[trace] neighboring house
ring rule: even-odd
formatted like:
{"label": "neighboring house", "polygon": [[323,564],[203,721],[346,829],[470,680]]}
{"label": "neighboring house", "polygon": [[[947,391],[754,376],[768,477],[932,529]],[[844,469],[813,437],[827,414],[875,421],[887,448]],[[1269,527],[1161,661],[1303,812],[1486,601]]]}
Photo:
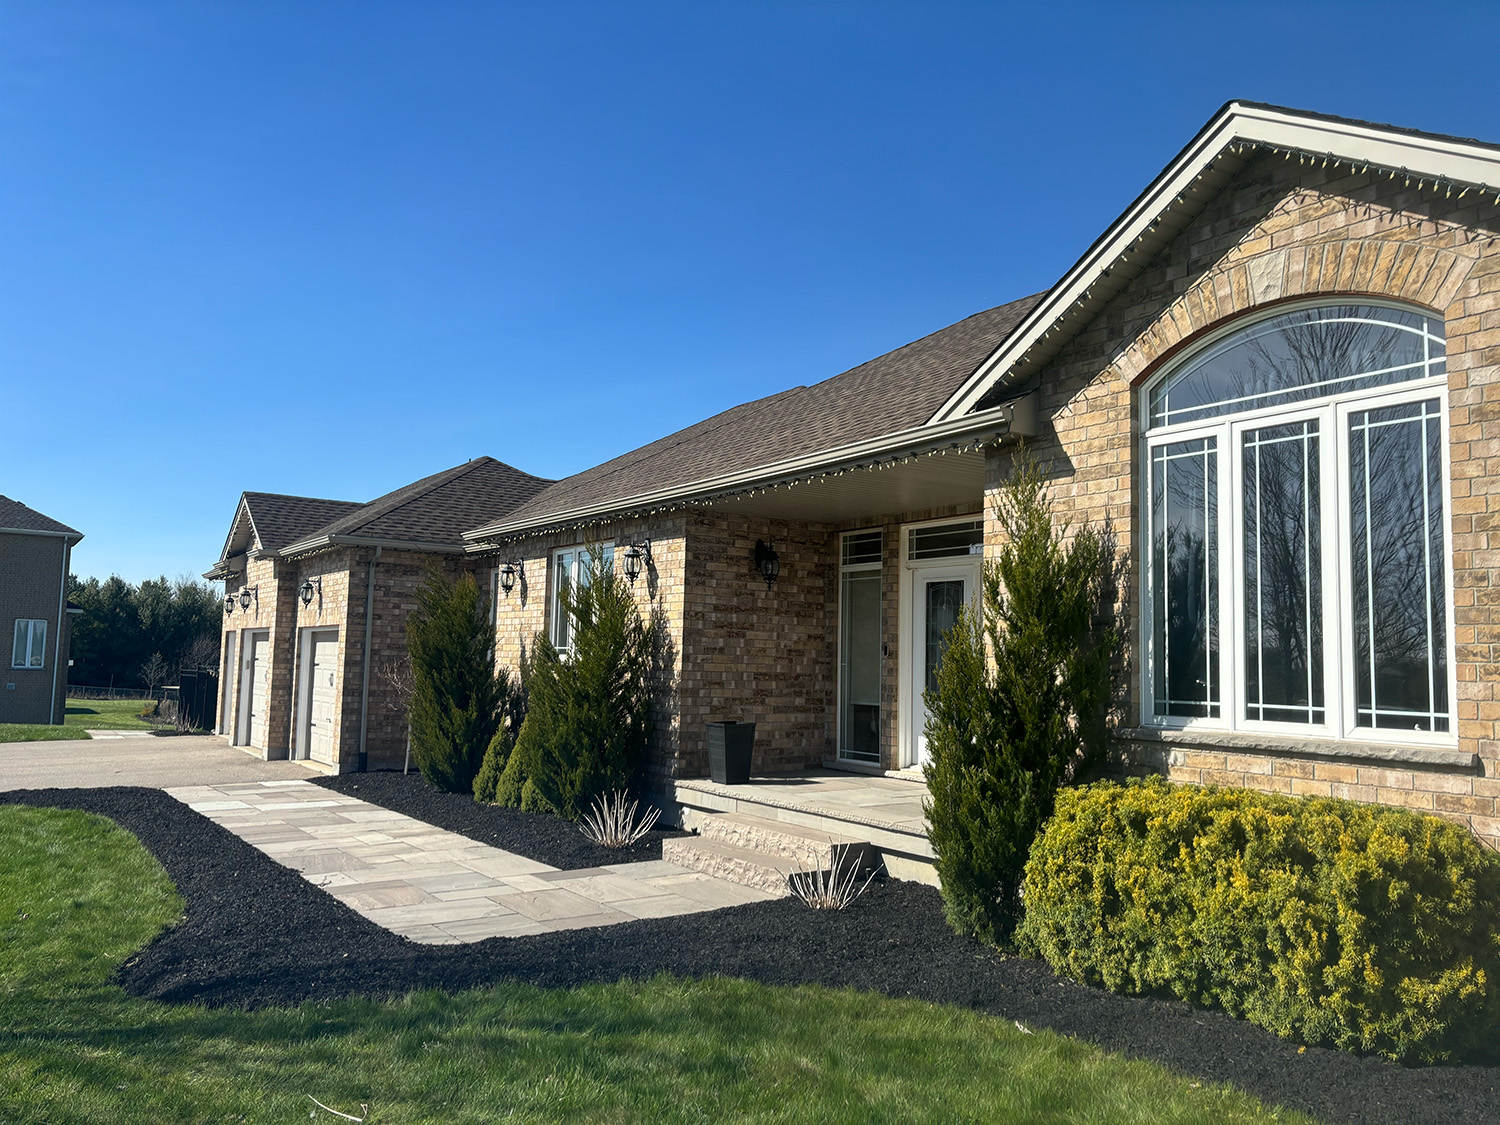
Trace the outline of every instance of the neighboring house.
{"label": "neighboring house", "polygon": [[[1500,843],[1500,618],[1500,368],[1500,146],[1247,103],[1227,104],[1049,291],[981,313],[833,378],[740,406],[577,475],[513,498],[461,534],[467,564],[496,576],[497,663],[514,668],[538,631],[567,647],[558,589],[587,577],[591,550],[643,575],[633,585],[642,608],[661,612],[672,643],[673,692],[660,712],[650,769],[661,787],[706,773],[706,721],[755,720],[758,771],[821,766],[915,777],[926,756],[923,699],[958,608],[976,599],[982,562],[999,548],[995,494],[1023,448],[1050,468],[1051,492],[1064,519],[1110,523],[1130,570],[1123,596],[1128,636],[1116,740],[1128,767],[1182,779],[1406,805],[1464,819],[1485,839]],[[362,620],[352,607],[338,624],[345,634]],[[358,585],[356,560],[339,581]]]}
{"label": "neighboring house", "polygon": [[70,614],[78,611],[65,600],[72,548],[83,537],[81,533],[6,496],[0,496],[0,622],[10,642],[10,659],[0,678],[0,723],[58,724],[64,721],[71,627]]}
{"label": "neighboring house", "polygon": [[204,577],[227,583],[220,685],[220,733],[267,758],[304,758],[336,772],[402,765],[407,725],[387,672],[406,656],[405,621],[430,568],[455,574],[481,566],[465,556],[462,531],[504,514],[549,483],[485,456],[440,472],[366,504],[252,492],[243,494],[219,561]]}

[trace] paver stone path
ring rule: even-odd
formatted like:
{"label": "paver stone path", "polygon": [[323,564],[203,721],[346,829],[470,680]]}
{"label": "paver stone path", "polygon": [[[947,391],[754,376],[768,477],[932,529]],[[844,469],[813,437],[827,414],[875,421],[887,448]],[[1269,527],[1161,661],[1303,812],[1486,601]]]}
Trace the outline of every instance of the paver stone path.
{"label": "paver stone path", "polygon": [[768,899],[770,895],[659,860],[564,871],[469,839],[384,808],[299,780],[272,781],[168,788],[168,794],[232,832],[383,927],[420,943],[449,944],[691,913]]}

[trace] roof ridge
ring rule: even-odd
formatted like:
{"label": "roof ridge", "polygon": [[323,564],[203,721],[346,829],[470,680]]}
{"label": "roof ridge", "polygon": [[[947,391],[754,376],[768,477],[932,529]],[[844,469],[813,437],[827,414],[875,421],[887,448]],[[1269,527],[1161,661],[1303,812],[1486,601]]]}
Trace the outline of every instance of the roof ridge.
{"label": "roof ridge", "polygon": [[249,490],[242,491],[242,497],[261,496],[282,499],[313,501],[321,503],[328,503],[345,504],[356,507],[361,506],[369,502],[339,500],[326,497],[318,497],[294,494],[287,494]]}

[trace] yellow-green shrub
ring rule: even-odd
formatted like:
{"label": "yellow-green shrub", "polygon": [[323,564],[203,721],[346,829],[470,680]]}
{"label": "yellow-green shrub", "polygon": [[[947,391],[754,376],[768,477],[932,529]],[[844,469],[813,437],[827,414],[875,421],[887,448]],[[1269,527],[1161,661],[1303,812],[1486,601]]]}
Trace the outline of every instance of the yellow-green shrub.
{"label": "yellow-green shrub", "polygon": [[1032,847],[1024,881],[1025,918],[1017,936],[1021,949],[1044,958],[1061,974],[1126,993],[1172,993],[1186,1001],[1223,1008],[1287,1038],[1378,1053],[1404,1061],[1439,1061],[1494,1049],[1500,1017],[1500,856],[1478,844],[1465,828],[1432,816],[1332,799],[1283,797],[1240,790],[1173,786],[1156,780],[1064,790],[1054,816]]}

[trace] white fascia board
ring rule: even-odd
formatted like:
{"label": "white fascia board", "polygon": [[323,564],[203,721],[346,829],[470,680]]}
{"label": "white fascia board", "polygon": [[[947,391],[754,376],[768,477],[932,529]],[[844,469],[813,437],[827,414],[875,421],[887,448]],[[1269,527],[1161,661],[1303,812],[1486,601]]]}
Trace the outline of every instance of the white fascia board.
{"label": "white fascia board", "polygon": [[314,551],[326,548],[355,547],[380,547],[385,549],[411,551],[426,553],[459,554],[465,550],[462,546],[453,543],[397,540],[372,537],[346,536],[333,535],[314,538],[289,545],[278,552],[278,557],[288,559]]}
{"label": "white fascia board", "polygon": [[940,424],[930,424],[791,459],[688,484],[556,512],[535,520],[501,520],[463,534],[471,552],[485,549],[489,541],[606,517],[628,518],[632,513],[704,502],[750,489],[819,476],[890,456],[919,455],[958,443],[1008,435],[1018,404],[1007,404]]}
{"label": "white fascia board", "polygon": [[1046,295],[998,348],[933,416],[934,423],[961,416],[979,402],[993,384],[1005,378],[1013,364],[1035,346],[1135,242],[1149,235],[1156,224],[1230,146],[1245,143],[1264,145],[1474,186],[1493,192],[1500,183],[1500,151],[1489,145],[1385,129],[1376,126],[1300,115],[1231,101]]}

